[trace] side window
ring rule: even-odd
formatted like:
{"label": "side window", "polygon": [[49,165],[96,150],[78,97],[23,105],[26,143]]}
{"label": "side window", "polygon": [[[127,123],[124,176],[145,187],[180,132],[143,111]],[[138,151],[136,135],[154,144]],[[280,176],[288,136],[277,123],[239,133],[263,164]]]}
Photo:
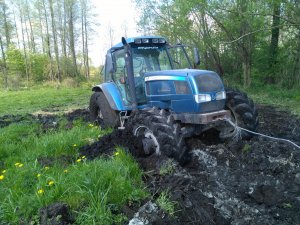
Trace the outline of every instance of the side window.
{"label": "side window", "polygon": [[167,55],[166,51],[162,51],[159,55],[158,58],[159,70],[169,70],[171,69],[168,55]]}
{"label": "side window", "polygon": [[169,52],[171,56],[172,61],[175,68],[173,69],[178,69],[191,68],[190,64],[187,58],[183,49],[183,47],[179,47],[176,46],[169,48]]}
{"label": "side window", "polygon": [[113,72],[113,68],[112,57],[110,53],[107,53],[106,57],[105,68],[104,66],[105,81],[109,81],[113,79],[112,78],[111,76]]}
{"label": "side window", "polygon": [[116,82],[122,78],[124,77],[126,71],[125,70],[125,55],[124,50],[120,50],[114,53],[113,52],[114,59],[116,63],[115,64],[115,69],[113,77]]}

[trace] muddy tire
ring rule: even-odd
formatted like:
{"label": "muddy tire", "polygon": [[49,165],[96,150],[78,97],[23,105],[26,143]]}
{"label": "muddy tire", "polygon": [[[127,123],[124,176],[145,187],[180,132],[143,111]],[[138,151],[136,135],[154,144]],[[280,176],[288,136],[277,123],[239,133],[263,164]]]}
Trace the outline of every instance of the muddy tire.
{"label": "muddy tire", "polygon": [[90,110],[90,118],[91,122],[95,122],[99,124],[100,126],[104,128],[109,127],[114,127],[118,126],[119,122],[119,117],[117,112],[111,108],[103,92],[94,92],[90,99],[89,112]]}
{"label": "muddy tire", "polygon": [[[226,104],[226,109],[230,110],[231,112],[232,121],[238,126],[246,129],[255,132],[258,126],[258,114],[255,106],[252,99],[248,98],[248,96],[244,93],[238,90],[230,88],[226,89],[226,97],[227,95]],[[233,127],[228,129],[230,129],[230,130],[226,132],[227,134],[223,136],[221,131],[220,137],[223,139],[230,138],[235,135],[236,129],[235,131]],[[245,131],[241,131],[240,136],[243,139],[249,139],[254,135]]]}
{"label": "muddy tire", "polygon": [[181,131],[181,128],[179,124],[175,122],[172,115],[164,110],[159,110],[153,108],[149,110],[143,110],[136,112],[132,113],[131,119],[129,123],[134,135],[142,139],[144,151],[146,155],[151,155],[149,154],[155,153],[158,155],[162,154],[175,159],[182,163],[187,160],[186,147],[184,137]]}

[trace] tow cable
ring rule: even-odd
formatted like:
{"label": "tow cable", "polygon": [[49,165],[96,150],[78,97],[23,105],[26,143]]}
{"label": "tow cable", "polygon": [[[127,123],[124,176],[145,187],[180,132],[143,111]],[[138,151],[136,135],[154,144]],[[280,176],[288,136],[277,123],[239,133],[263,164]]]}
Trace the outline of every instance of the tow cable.
{"label": "tow cable", "polygon": [[233,138],[239,140],[241,135],[241,131],[243,131],[257,135],[267,138],[279,141],[286,142],[294,146],[299,149],[300,149],[300,146],[293,142],[287,139],[273,137],[263,134],[256,132],[240,127],[229,119],[225,119],[228,123],[234,127],[236,134]]}

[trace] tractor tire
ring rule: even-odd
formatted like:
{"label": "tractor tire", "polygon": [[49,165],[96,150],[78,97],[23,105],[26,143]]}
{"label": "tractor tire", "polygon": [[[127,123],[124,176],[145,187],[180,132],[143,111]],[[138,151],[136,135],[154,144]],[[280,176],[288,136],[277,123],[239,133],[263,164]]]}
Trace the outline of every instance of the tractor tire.
{"label": "tractor tire", "polygon": [[103,92],[94,92],[90,99],[90,103],[89,107],[90,117],[91,122],[95,122],[101,126],[102,128],[113,127],[113,128],[118,126],[119,124],[119,117],[117,112],[111,108]]}
{"label": "tractor tire", "polygon": [[[259,121],[258,120],[258,114],[255,106],[252,99],[248,98],[248,97],[245,93],[235,89],[227,88],[226,91],[226,109],[230,110],[231,112],[231,120],[239,127],[255,132],[258,126]],[[222,136],[222,131],[220,135],[221,139],[231,138],[232,137],[236,135],[237,130],[232,127],[231,127],[229,132],[225,132],[228,134]],[[248,140],[254,135],[250,133],[242,130],[239,134],[240,138]]]}
{"label": "tractor tire", "polygon": [[177,160],[183,165],[188,159],[184,137],[181,131],[181,126],[175,122],[172,115],[164,110],[159,110],[155,108],[152,108],[148,110],[142,110],[132,113],[131,118],[129,123],[134,135],[142,139],[143,144],[144,152],[147,155],[154,153],[158,155],[162,154]]}

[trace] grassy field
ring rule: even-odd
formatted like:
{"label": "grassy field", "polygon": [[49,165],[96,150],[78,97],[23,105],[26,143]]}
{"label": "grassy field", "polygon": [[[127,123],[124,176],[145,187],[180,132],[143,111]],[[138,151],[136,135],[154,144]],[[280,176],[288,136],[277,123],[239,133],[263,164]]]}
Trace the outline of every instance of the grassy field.
{"label": "grassy field", "polygon": [[91,94],[91,88],[85,86],[78,88],[68,88],[62,87],[58,89],[56,88],[41,88],[25,90],[18,91],[14,91],[0,92],[0,115],[11,114],[17,114],[32,113],[43,109],[58,110],[70,110],[68,109],[87,107],[88,105],[89,98]]}
{"label": "grassy field", "polygon": [[[79,156],[78,151],[79,147],[95,141],[99,137],[105,134],[111,130],[101,130],[91,124],[80,120],[73,122],[72,128],[66,129],[67,120],[61,116],[59,120],[59,127],[45,131],[38,122],[29,119],[0,128],[0,225],[19,224],[23,222],[27,224],[39,224],[39,209],[52,203],[59,202],[65,202],[70,206],[76,220],[76,224],[121,224],[126,218],[121,212],[122,205],[139,201],[147,196],[142,180],[142,173],[137,164],[132,157],[119,148],[116,149],[116,153],[110,158],[101,158],[88,162],[84,156]],[[31,113],[45,109],[53,110],[54,105],[56,110],[66,110],[73,108],[86,107],[91,93],[87,88],[65,89],[42,88],[40,89],[0,93],[0,115],[15,114],[24,114]],[[44,159],[50,160],[51,165],[42,164]]]}

